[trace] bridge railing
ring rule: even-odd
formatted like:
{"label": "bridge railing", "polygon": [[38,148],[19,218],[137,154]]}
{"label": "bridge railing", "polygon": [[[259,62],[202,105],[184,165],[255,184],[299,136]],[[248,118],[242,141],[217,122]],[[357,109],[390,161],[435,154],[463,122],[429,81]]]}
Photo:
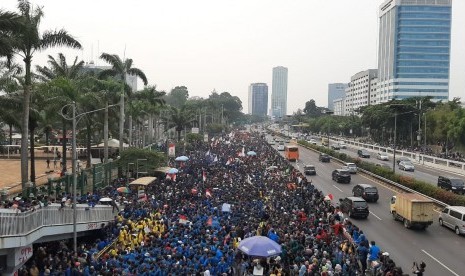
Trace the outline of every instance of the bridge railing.
{"label": "bridge railing", "polygon": [[[73,211],[72,207],[68,207],[60,208],[60,204],[53,204],[33,211],[21,212],[17,212],[11,209],[0,209],[0,237],[22,236],[30,233],[44,226],[63,225],[73,224]],[[114,216],[113,207],[104,205],[91,207],[86,204],[77,204],[77,223],[98,223],[113,220]]]}

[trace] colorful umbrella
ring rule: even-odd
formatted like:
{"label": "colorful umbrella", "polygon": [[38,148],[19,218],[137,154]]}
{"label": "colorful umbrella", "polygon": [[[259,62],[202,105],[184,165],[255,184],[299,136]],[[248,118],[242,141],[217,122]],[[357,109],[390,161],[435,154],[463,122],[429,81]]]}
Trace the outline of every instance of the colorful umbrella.
{"label": "colorful umbrella", "polygon": [[130,193],[129,189],[126,187],[120,187],[116,189],[118,190],[117,191],[121,193]]}

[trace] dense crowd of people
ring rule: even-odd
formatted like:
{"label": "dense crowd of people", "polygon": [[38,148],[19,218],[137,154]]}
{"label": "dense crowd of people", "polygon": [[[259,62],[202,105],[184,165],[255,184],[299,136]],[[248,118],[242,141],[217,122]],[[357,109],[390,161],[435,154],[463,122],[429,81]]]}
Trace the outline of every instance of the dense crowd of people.
{"label": "dense crowd of people", "polygon": [[[19,271],[19,275],[225,275],[324,275],[341,276],[364,275],[367,270],[372,275],[402,275],[402,269],[396,266],[388,252],[384,252],[341,212],[338,207],[309,180],[256,134],[237,131],[228,135],[217,137],[210,143],[196,143],[185,153],[190,159],[186,162],[174,162],[180,172],[159,179],[145,189],[146,196],[139,198],[137,194],[123,194],[116,192],[117,183],[106,196],[111,196],[119,205],[120,211],[113,222],[99,230],[99,241],[82,240],[76,253],[64,242],[37,247],[33,258]],[[257,235],[266,236],[281,245],[282,251],[279,255],[266,258],[248,256],[237,248],[240,241]],[[247,155],[247,151],[254,151],[256,155]]]}

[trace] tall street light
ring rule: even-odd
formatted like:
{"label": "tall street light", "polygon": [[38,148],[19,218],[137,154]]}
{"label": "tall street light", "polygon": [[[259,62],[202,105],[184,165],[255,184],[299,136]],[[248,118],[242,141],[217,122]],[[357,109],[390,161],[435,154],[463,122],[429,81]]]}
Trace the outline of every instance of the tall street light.
{"label": "tall street light", "polygon": [[[77,251],[77,211],[76,207],[77,199],[77,168],[78,162],[77,162],[76,139],[76,130],[77,120],[83,117],[84,115],[100,111],[106,109],[107,107],[86,112],[78,114],[76,114],[76,103],[75,101],[62,107],[61,112],[60,110],[60,115],[66,120],[72,121],[72,130],[73,136],[72,143],[72,164],[73,186],[73,204],[72,202],[73,208],[73,249],[76,254]],[[72,107],[72,116],[65,114],[65,109],[70,106]],[[118,104],[107,106],[110,107],[117,106]]]}

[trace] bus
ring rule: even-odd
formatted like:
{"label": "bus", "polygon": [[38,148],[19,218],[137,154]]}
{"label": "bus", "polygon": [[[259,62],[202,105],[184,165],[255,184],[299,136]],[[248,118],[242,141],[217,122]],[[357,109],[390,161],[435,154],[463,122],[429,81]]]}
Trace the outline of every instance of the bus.
{"label": "bus", "polygon": [[299,150],[297,146],[291,145],[286,145],[285,148],[285,157],[287,160],[295,162],[296,161],[299,159]]}

